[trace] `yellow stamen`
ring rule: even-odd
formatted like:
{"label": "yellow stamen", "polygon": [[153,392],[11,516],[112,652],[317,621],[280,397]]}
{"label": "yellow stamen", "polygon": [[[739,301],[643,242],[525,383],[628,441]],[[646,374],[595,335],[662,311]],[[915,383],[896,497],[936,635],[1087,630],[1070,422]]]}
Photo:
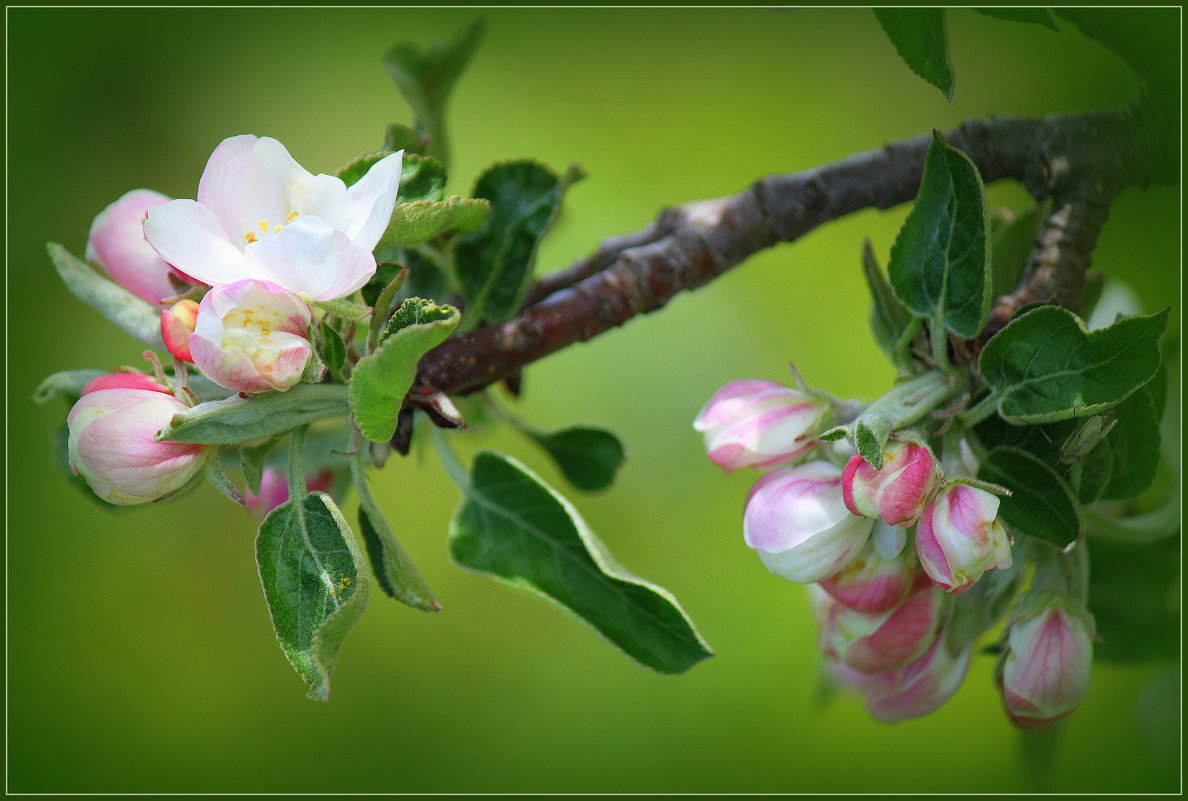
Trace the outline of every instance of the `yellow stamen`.
{"label": "yellow stamen", "polygon": [[287,218],[290,222],[299,216],[299,212],[295,211],[289,214]]}
{"label": "yellow stamen", "polygon": [[283,226],[279,225],[276,225],[274,229],[274,233],[278,233],[281,231]]}
{"label": "yellow stamen", "polygon": [[262,218],[259,223],[259,230],[262,232],[267,232],[269,229],[269,225],[267,221]]}
{"label": "yellow stamen", "polygon": [[255,233],[251,232],[246,232],[244,236],[247,243],[251,243],[256,242],[258,238]]}

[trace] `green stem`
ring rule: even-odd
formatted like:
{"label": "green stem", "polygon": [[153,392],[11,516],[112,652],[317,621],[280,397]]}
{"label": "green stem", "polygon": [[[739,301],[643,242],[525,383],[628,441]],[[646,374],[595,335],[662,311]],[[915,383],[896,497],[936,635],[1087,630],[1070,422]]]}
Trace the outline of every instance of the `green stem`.
{"label": "green stem", "polygon": [[307,492],[304,468],[304,452],[307,426],[300,426],[292,430],[289,442],[288,465],[288,487],[290,500],[299,501]]}
{"label": "green stem", "polygon": [[911,363],[911,345],[922,329],[923,325],[923,318],[913,316],[906,326],[896,343],[896,361],[899,369],[906,370]]}
{"label": "green stem", "polygon": [[972,427],[993,415],[997,410],[999,399],[996,392],[993,390],[974,406],[958,416],[958,420],[967,427]]}
{"label": "green stem", "polygon": [[930,322],[930,337],[932,358],[936,368],[947,371],[949,367],[948,346],[948,332],[938,315],[932,318]]}

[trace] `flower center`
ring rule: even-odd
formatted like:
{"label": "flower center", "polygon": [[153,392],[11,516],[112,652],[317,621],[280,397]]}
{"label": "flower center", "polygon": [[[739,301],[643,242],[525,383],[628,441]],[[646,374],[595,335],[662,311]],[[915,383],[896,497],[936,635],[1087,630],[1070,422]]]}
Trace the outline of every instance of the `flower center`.
{"label": "flower center", "polygon": [[258,224],[258,231],[248,231],[244,233],[244,240],[248,245],[270,235],[280,232],[287,224],[292,222],[300,216],[300,212],[294,211],[289,213],[284,223],[273,226],[265,219],[261,219]]}

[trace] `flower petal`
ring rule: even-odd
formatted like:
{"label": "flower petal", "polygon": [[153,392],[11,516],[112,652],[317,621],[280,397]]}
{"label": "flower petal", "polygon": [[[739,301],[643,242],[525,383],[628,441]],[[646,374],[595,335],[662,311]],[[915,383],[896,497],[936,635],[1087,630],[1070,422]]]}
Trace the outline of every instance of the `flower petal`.
{"label": "flower petal", "polygon": [[227,236],[215,215],[204,206],[192,200],[174,200],[150,208],[144,227],[145,236],[149,243],[165,261],[197,280],[210,285],[228,283],[251,277],[251,266],[242,252]]}
{"label": "flower petal", "polygon": [[281,143],[271,138],[242,135],[229,138],[220,143],[209,159],[199,184],[197,201],[212,211],[230,239],[241,243],[246,232],[257,232],[261,221],[265,221],[268,227],[285,224],[288,214],[294,210],[286,207],[285,187],[295,178],[311,177],[290,155]]}
{"label": "flower petal", "polygon": [[343,212],[346,218],[342,223],[331,222],[342,229],[353,242],[364,250],[373,250],[389,224],[396,199],[401,176],[403,150],[385,157],[373,165],[365,175],[350,187],[346,189]]}
{"label": "flower petal", "polygon": [[268,281],[311,300],[329,300],[347,296],[364,285],[376,270],[376,262],[371,253],[353,244],[344,233],[333,228],[317,217],[302,217],[284,228],[280,233],[249,245],[244,253],[251,264],[250,276]]}

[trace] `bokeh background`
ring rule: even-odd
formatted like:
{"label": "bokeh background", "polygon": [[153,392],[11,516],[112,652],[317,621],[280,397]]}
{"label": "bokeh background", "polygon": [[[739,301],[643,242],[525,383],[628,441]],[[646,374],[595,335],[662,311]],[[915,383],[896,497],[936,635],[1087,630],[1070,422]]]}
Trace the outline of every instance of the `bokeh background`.
{"label": "bokeh background", "polygon": [[[641,228],[665,205],[736,192],[764,173],[797,171],[972,116],[1073,111],[1124,102],[1135,80],[1113,57],[1067,25],[1061,34],[955,10],[949,16],[957,84],[953,102],[908,72],[866,10],[8,9],[8,790],[16,792],[1009,792],[1029,789],[1016,735],[999,708],[989,656],[977,659],[962,691],[936,715],[890,727],[870,721],[852,696],[823,707],[816,699],[820,665],[803,588],[770,576],[741,540],[741,507],[753,475],[724,476],[706,460],[690,420],[717,386],[740,377],[788,380],[787,362],[836,395],[873,399],[893,377],[868,335],[859,248],[869,236],[883,261],[906,209],[858,214],[767,252],[667,309],[532,366],[518,411],[543,428],[581,420],[621,432],[631,455],[615,487],[597,496],[569,495],[627,568],[673,591],[718,655],[676,679],[642,670],[553,608],[452,566],[444,542],[457,494],[433,458],[394,460],[374,480],[382,505],[446,610],[422,615],[373,593],[371,606],[344,646],[329,704],[311,703],[274,641],[254,564],[252,520],[208,487],[172,504],[107,515],[67,483],[51,464],[49,439],[67,408],[31,404],[34,386],[54,370],[138,363],[141,348],[64,291],[43,249],[52,240],[81,255],[92,216],[125,191],[141,186],[191,198],[208,154],[221,139],[241,132],[278,137],[307,169],[328,172],[380,144],[385,123],[412,120],[378,58],[395,40],[437,41],[480,14],[488,34],[452,100],[453,192],[466,193],[476,173],[494,160],[532,156],[556,168],[578,161],[591,176],[570,192],[565,216],[540,253],[541,270],[567,265],[608,235]],[[1105,792],[1175,790],[1179,776],[1151,757],[1136,721],[1136,701],[1160,666],[1098,666],[1089,698],[1063,733],[1050,789]],[[1094,264],[1133,285],[1150,311],[1171,304],[1178,339],[1179,190],[1157,186],[1120,197],[1101,238]],[[509,451],[561,487],[559,474],[513,433],[475,433],[458,446]],[[994,205],[1023,205],[1021,188],[1004,184],[989,191]]]}

